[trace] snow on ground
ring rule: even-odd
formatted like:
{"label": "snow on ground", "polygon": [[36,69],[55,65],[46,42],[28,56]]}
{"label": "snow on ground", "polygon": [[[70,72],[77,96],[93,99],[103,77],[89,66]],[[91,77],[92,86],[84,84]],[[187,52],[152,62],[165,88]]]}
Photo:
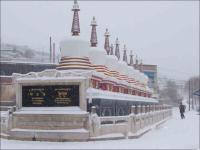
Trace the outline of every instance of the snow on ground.
{"label": "snow on ground", "polygon": [[1,139],[1,148],[4,149],[30,149],[28,148],[35,149],[199,149],[199,117],[198,113],[194,111],[186,112],[186,119],[180,119],[179,113],[178,109],[174,109],[172,118],[157,128],[149,132],[138,139],[130,139],[116,140],[100,141],[78,142],[50,142],[28,141],[23,141],[9,140]]}

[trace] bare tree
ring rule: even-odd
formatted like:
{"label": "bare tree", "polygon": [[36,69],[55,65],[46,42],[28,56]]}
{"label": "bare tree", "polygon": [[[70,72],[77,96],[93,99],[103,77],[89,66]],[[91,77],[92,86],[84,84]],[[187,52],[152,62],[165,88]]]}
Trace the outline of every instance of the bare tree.
{"label": "bare tree", "polygon": [[[200,87],[200,80],[198,76],[194,76],[196,77],[191,77],[186,83],[184,89],[185,92],[188,93],[189,85],[190,82],[191,89],[190,94],[195,91],[196,89],[197,91]],[[193,87],[193,91],[192,90]]]}
{"label": "bare tree", "polygon": [[200,99],[200,97],[198,96],[193,95],[194,92],[200,89],[200,80],[198,76],[193,76],[195,77],[192,77],[185,83],[184,90],[186,94],[188,97],[188,99],[191,99],[187,102],[192,106],[192,109],[199,109]]}
{"label": "bare tree", "polygon": [[26,50],[24,53],[24,57],[29,58],[33,58],[34,54],[35,55],[33,51],[29,50]]}
{"label": "bare tree", "polygon": [[160,97],[164,102],[165,103],[175,106],[176,106],[180,103],[181,99],[180,95],[178,93],[178,89],[177,91],[178,86],[177,86],[176,82],[169,80],[166,82],[166,87],[164,89],[160,90]]}

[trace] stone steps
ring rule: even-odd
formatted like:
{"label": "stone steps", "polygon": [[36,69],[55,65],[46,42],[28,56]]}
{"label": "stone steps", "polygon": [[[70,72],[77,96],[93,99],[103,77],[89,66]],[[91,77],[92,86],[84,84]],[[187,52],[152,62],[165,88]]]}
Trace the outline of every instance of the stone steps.
{"label": "stone steps", "polygon": [[9,135],[4,133],[0,133],[0,138],[9,139],[10,136]]}
{"label": "stone steps", "polygon": [[60,130],[44,130],[30,129],[25,129],[14,128],[9,131],[10,139],[28,140],[29,141],[61,141],[59,142],[66,141],[87,141],[89,138],[89,131],[85,129],[82,128],[78,129]]}
{"label": "stone steps", "polygon": [[13,108],[12,106],[0,106],[0,111],[7,111]]}
{"label": "stone steps", "polygon": [[14,100],[12,101],[0,101],[0,111],[7,111],[11,109],[13,109],[13,108],[16,104]]}
{"label": "stone steps", "polygon": [[0,101],[0,106],[15,106],[16,104],[14,100],[10,101]]}
{"label": "stone steps", "polygon": [[51,130],[62,130],[73,129],[88,128],[88,114],[52,114],[48,111],[40,112],[41,113],[36,113],[37,111],[31,113],[31,112],[26,111],[18,113],[17,111],[13,113],[14,122],[15,122],[13,127],[15,128],[26,129],[32,129]]}
{"label": "stone steps", "polygon": [[13,113],[13,120],[12,128],[9,132],[10,138],[14,139],[35,141],[87,141],[89,138],[89,116],[88,112],[82,111],[69,111],[60,109],[52,108],[34,109],[30,108],[27,110],[18,110],[14,112]]}
{"label": "stone steps", "polygon": [[90,139],[88,140],[93,141],[100,141],[111,140],[115,140],[126,139],[126,138],[123,134],[117,133],[113,134],[108,134],[94,137],[90,137]]}

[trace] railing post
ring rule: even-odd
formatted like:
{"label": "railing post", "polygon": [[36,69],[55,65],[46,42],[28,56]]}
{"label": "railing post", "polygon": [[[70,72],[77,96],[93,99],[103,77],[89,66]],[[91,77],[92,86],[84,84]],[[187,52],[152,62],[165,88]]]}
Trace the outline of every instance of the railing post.
{"label": "railing post", "polygon": [[142,106],[143,110],[142,121],[142,129],[145,125],[145,121],[146,119],[145,114],[146,106],[144,105]]}
{"label": "railing post", "polygon": [[155,110],[158,111],[158,105],[155,105]]}
{"label": "railing post", "polygon": [[144,104],[142,107],[142,113],[145,113],[145,108],[146,108]]}
{"label": "railing post", "polygon": [[138,114],[141,114],[142,112],[142,105],[138,105]]}
{"label": "railing post", "polygon": [[96,112],[96,108],[97,107],[93,106],[91,108],[91,122],[90,120],[91,126],[90,130],[91,132],[91,136],[98,136],[99,135],[100,123],[101,125],[100,121],[101,122],[99,117],[97,116]]}
{"label": "railing post", "polygon": [[92,114],[96,114],[96,107],[94,106],[91,107],[91,112]]}
{"label": "railing post", "polygon": [[153,105],[150,105],[150,115],[151,119],[149,120],[151,120],[151,124],[153,124],[153,112],[152,114],[153,110]]}
{"label": "railing post", "polygon": [[136,106],[132,105],[131,108],[131,114],[136,114]]}
{"label": "railing post", "polygon": [[145,105],[145,113],[148,113],[148,105]]}
{"label": "railing post", "polygon": [[153,111],[152,110],[152,105],[150,103],[149,108],[149,112]]}
{"label": "railing post", "polygon": [[140,128],[140,123],[141,125],[140,119],[141,107],[142,106],[138,105],[136,107],[136,113],[137,115],[135,117],[136,121],[135,119],[135,123],[134,132],[138,131]]}
{"label": "railing post", "polygon": [[146,105],[146,111],[145,124],[147,127],[149,124],[149,105]]}
{"label": "railing post", "polygon": [[132,132],[135,133],[136,129],[136,122],[135,118],[136,120],[135,116],[136,118],[135,114],[137,113],[137,107],[134,105],[132,105],[131,108],[131,115],[129,116],[128,127],[129,125],[128,132]]}
{"label": "railing post", "polygon": [[135,114],[138,114],[138,105],[134,105],[136,106],[135,109]]}
{"label": "railing post", "polygon": [[154,108],[155,113],[157,110],[157,105],[155,103]]}

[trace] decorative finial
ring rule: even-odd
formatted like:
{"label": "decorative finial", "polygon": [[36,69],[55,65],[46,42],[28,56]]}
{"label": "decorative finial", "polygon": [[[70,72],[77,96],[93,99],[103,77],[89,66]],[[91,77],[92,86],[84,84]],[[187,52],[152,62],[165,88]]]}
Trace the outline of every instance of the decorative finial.
{"label": "decorative finial", "polygon": [[136,63],[134,64],[138,65],[138,56],[136,54]]}
{"label": "decorative finial", "polygon": [[114,47],[113,44],[111,44],[110,49],[110,55],[114,55],[113,50]]}
{"label": "decorative finial", "polygon": [[74,0],[74,3],[72,11],[74,11],[73,19],[71,31],[72,32],[72,36],[78,36],[80,32],[79,18],[78,11],[80,11],[79,6],[77,2],[77,0]]}
{"label": "decorative finial", "polygon": [[123,62],[124,60],[127,64],[127,57],[126,50],[127,52],[126,45],[124,45],[124,49],[123,58]]}
{"label": "decorative finial", "polygon": [[109,44],[109,37],[110,35],[107,28],[106,31],[104,35],[105,37],[105,41],[104,48],[106,51],[109,56],[110,47]]}
{"label": "decorative finial", "polygon": [[136,69],[138,69],[138,58],[136,54],[134,67]]}
{"label": "decorative finial", "polygon": [[128,65],[133,66],[134,66],[133,57],[133,51],[131,49],[130,54],[130,64]]}
{"label": "decorative finial", "polygon": [[91,35],[90,44],[91,42],[91,47],[96,47],[97,45],[97,37],[96,28],[97,24],[94,16],[91,23],[92,28]]}
{"label": "decorative finial", "polygon": [[119,61],[120,57],[119,45],[119,41],[117,37],[116,39],[116,44],[115,42],[116,46],[115,51],[115,55],[118,59]]}
{"label": "decorative finial", "polygon": [[143,72],[143,66],[142,59],[140,59],[140,72]]}

